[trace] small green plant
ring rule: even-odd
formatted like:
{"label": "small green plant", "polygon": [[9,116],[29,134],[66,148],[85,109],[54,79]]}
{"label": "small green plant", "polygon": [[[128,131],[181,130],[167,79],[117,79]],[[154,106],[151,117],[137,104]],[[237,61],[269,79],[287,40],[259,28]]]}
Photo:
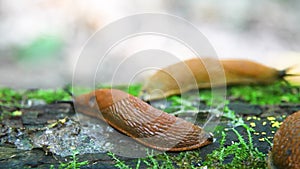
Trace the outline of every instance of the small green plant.
{"label": "small green plant", "polygon": [[177,155],[174,156],[170,158],[176,165],[175,165],[176,167],[174,168],[180,168],[184,169],[195,168],[199,167],[199,166],[201,162],[201,158],[199,152],[200,151],[187,151],[185,152],[181,152]]}
{"label": "small green plant", "polygon": [[86,161],[78,162],[78,158],[75,156],[78,155],[78,151],[74,151],[71,158],[73,160],[67,163],[60,163],[59,168],[60,169],[78,169],[83,166],[86,166],[88,163],[88,161]]}
{"label": "small green plant", "polygon": [[230,119],[231,121],[232,126],[235,127],[242,126],[248,130],[246,131],[250,131],[253,132],[254,130],[254,129],[247,125],[246,124],[243,119],[242,117],[237,116],[235,112],[233,110],[229,109],[230,108],[226,105],[225,104],[224,109],[223,117]]}
{"label": "small green plant", "polygon": [[[141,166],[141,164],[143,164],[148,167],[146,168],[157,169],[163,168],[166,169],[172,169],[174,168],[173,163],[171,159],[168,154],[164,153],[156,156],[153,155],[153,151],[149,152],[148,150],[147,157],[143,158],[139,158],[135,167],[135,169],[139,169]],[[108,154],[115,162],[114,166],[121,169],[133,169],[123,161],[116,157],[114,153],[110,152],[108,152]]]}
{"label": "small green plant", "polygon": [[[114,166],[121,169],[130,169],[131,167],[126,164],[125,163],[125,162],[116,157],[114,153],[110,152],[106,153],[109,155],[107,156],[110,156],[115,162]],[[140,161],[138,161],[138,164],[140,164]]]}
{"label": "small green plant", "polygon": [[152,150],[149,154],[149,150],[148,153],[147,157],[142,159],[142,162],[147,165],[146,166],[150,168],[157,169],[163,168],[166,169],[173,169],[174,167],[171,160],[170,159],[168,154],[164,153],[156,156],[156,158],[153,154],[153,152]]}
{"label": "small green plant", "polygon": [[[248,135],[248,143],[246,143],[246,142],[236,129],[232,128],[232,131],[237,135],[239,142],[235,142],[233,143],[229,146],[225,147],[224,144],[226,140],[226,136],[225,132],[222,132],[222,138],[220,142],[220,147],[207,156],[208,158],[203,164],[208,166],[210,168],[253,168],[255,165],[255,168],[266,168],[265,155],[256,148],[253,147],[251,132],[249,129],[251,127],[245,127]],[[225,163],[226,159],[230,159],[231,158],[233,159]]]}

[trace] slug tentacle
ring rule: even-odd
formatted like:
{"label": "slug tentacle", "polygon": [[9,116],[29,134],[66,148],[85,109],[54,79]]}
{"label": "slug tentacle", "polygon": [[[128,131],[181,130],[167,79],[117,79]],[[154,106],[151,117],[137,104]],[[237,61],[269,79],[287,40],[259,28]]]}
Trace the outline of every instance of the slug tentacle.
{"label": "slug tentacle", "polygon": [[[77,107],[79,112],[92,116],[97,117],[105,121],[114,128],[141,143],[152,148],[164,151],[182,151],[189,150],[201,147],[211,143],[212,141],[212,136],[210,133],[206,133],[201,127],[166,113],[151,106],[137,98],[121,91],[110,89],[102,89],[88,94],[79,96],[75,98],[75,102],[79,102]],[[89,98],[95,96],[101,115],[99,116],[96,112],[94,106],[87,108],[80,105],[88,105]]]}

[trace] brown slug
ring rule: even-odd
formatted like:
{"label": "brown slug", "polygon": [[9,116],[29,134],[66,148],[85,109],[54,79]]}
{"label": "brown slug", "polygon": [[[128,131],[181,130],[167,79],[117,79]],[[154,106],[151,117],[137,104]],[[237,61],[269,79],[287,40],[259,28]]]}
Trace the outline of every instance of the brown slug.
{"label": "brown slug", "polygon": [[151,106],[138,98],[121,91],[113,89],[100,89],[90,93],[78,96],[74,98],[76,111],[90,116],[98,118],[106,122],[114,128],[124,134],[149,147],[163,151],[184,151],[198,148],[212,143],[213,137],[211,133],[207,133],[199,126],[193,124],[182,119],[166,113]]}
{"label": "brown slug", "polygon": [[268,167],[272,169],[274,168],[283,169],[299,169],[300,167],[300,111],[298,111],[289,116],[285,119],[280,127],[275,134],[274,138],[273,143],[272,151],[269,153],[268,162]]}
{"label": "brown slug", "polygon": [[[203,58],[202,60],[199,58],[194,58],[188,60],[171,65],[158,71],[153,75],[149,78],[143,87],[139,97],[146,101],[165,98],[169,96],[183,93],[193,89],[202,88],[208,88],[212,85],[216,86],[220,86],[238,84],[258,84],[256,83],[265,84],[272,83],[278,80],[282,79],[286,76],[291,75],[286,72],[289,69],[283,70],[278,70],[252,61],[240,59],[232,60],[218,60],[210,58]],[[213,85],[210,78],[220,73],[220,69],[217,68],[215,69],[217,63],[219,63],[223,70],[225,75],[225,79],[217,81],[212,81]],[[187,71],[191,72],[191,76]],[[192,85],[194,83],[197,85]]]}

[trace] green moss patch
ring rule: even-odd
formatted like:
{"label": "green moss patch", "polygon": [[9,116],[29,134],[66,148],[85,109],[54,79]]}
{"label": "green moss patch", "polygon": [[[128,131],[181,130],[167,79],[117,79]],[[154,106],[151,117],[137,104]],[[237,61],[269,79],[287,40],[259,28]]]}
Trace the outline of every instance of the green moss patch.
{"label": "green moss patch", "polygon": [[298,86],[292,86],[286,83],[282,82],[278,82],[273,84],[267,85],[260,85],[238,86],[234,86],[229,88],[228,93],[231,96],[236,99],[240,99],[250,103],[252,104],[265,105],[270,105],[284,103],[299,103],[300,101],[300,87]]}
{"label": "green moss patch", "polygon": [[238,141],[237,142],[233,142],[229,145],[225,147],[226,137],[226,133],[222,131],[222,138],[220,142],[220,147],[212,152],[212,153],[207,155],[207,160],[202,164],[209,167],[210,168],[254,168],[266,168],[265,155],[266,157],[266,155],[253,146],[252,137],[251,133],[246,127],[246,129],[248,136],[248,142],[245,141],[245,140],[239,132],[234,128],[233,128],[229,130],[235,133],[238,139]]}
{"label": "green moss patch", "polygon": [[1,89],[0,90],[0,96],[1,100],[0,101],[0,105],[11,106],[21,106],[22,102],[23,102],[30,99],[36,99],[46,101],[44,102],[49,103],[60,100],[71,100],[70,96],[67,92],[62,89],[55,89],[57,90],[51,89],[47,89],[27,90],[16,90],[8,88],[3,88]]}

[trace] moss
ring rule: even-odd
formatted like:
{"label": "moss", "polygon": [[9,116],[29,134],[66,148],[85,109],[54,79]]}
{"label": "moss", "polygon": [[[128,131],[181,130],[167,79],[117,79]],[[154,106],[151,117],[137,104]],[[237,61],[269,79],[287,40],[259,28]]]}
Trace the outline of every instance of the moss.
{"label": "moss", "polygon": [[71,98],[69,94],[63,89],[56,89],[58,90],[51,89],[47,89],[27,90],[16,90],[8,88],[3,88],[1,89],[0,90],[0,96],[1,100],[0,101],[0,105],[4,106],[22,106],[21,103],[27,100],[32,99],[38,99],[43,100],[47,103],[50,103],[59,100],[70,100]]}
{"label": "moss", "polygon": [[226,133],[222,131],[222,138],[220,142],[220,147],[212,152],[211,154],[207,155],[207,159],[203,164],[207,166],[209,167],[207,168],[266,168],[265,155],[256,148],[253,147],[251,132],[246,128],[247,129],[248,137],[248,143],[246,143],[246,142],[242,136],[238,133],[238,131],[233,128],[232,127],[232,131],[237,135],[239,142],[235,142],[228,146],[224,146],[224,144],[226,140]]}
{"label": "moss", "polygon": [[38,90],[28,91],[24,92],[23,97],[26,99],[39,99],[43,100],[47,103],[51,103],[55,101],[62,100],[71,100],[71,97],[68,93],[62,89],[52,90],[54,89],[48,89],[44,90]]}
{"label": "moss", "polygon": [[6,107],[13,106],[19,106],[20,104],[20,100],[22,99],[22,95],[21,93],[9,88],[4,88],[0,89],[0,105],[3,106],[8,106]]}
{"label": "moss", "polygon": [[29,100],[42,100],[46,103],[50,103],[61,100],[71,100],[71,96],[63,89],[50,89],[44,90],[46,89],[28,90],[16,90],[8,88],[0,88],[0,121],[6,118],[8,118],[12,116],[18,116],[22,115],[18,111],[19,109],[27,106],[26,103]]}
{"label": "moss", "polygon": [[205,103],[205,104],[209,106],[212,105],[212,93],[210,89],[202,89],[201,91],[200,89],[199,96],[201,101]]}
{"label": "moss", "polygon": [[271,84],[267,86],[265,85],[261,85],[239,86],[234,86],[229,88],[229,95],[234,97],[237,99],[241,99],[252,104],[264,105],[269,104],[278,104],[286,102],[293,103],[299,103],[300,101],[300,87],[298,86],[292,86],[286,83],[282,82],[276,82],[278,83]]}
{"label": "moss", "polygon": [[[57,167],[60,169],[79,169],[84,166],[88,165],[88,161],[84,161],[80,162],[78,161],[78,157],[76,156],[80,153],[78,151],[74,151],[72,157],[71,155],[71,160],[73,160],[67,163],[59,163],[61,164]],[[50,168],[50,169],[54,169],[55,168],[52,164]]]}
{"label": "moss", "polygon": [[[114,153],[110,152],[108,152],[107,155],[109,156],[115,161],[114,166],[118,168],[126,169],[130,169],[130,166],[126,164],[125,163],[125,162],[121,160],[117,157],[116,156]],[[139,162],[136,164],[139,165],[140,161],[139,159]]]}
{"label": "moss", "polygon": [[154,156],[152,152],[148,150],[148,154],[147,157],[143,158],[138,158],[136,161],[136,165],[134,166],[127,164],[127,162],[121,160],[121,159],[111,152],[108,152],[108,155],[113,159],[115,163],[114,166],[121,169],[128,169],[137,168],[135,169],[144,168],[158,169],[161,168],[168,169],[181,168],[183,169],[196,168],[200,166],[201,159],[199,155],[199,152],[195,151],[192,151],[182,152],[178,154],[172,154],[164,153]]}
{"label": "moss", "polygon": [[167,99],[170,103],[171,101],[171,105],[167,110],[167,112],[171,112],[172,109],[175,110],[177,109],[178,112],[178,108],[180,110],[197,110],[197,108],[193,104],[191,98],[185,98],[178,96],[172,96]]}

